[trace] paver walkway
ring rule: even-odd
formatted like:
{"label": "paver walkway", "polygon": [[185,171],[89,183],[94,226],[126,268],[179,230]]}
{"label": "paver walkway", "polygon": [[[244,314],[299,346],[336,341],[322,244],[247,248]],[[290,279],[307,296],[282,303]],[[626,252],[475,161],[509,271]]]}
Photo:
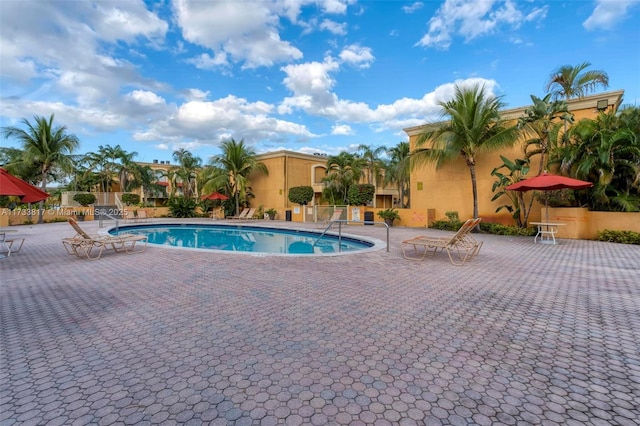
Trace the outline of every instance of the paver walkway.
{"label": "paver walkway", "polygon": [[[395,424],[513,424],[638,425],[640,412],[640,246],[567,240],[556,246],[533,244],[533,238],[479,235],[484,244],[478,257],[463,267],[452,266],[444,253],[417,263],[402,258],[399,242],[425,230],[392,227],[390,251],[317,258],[256,256],[214,252],[174,250],[150,246],[145,253],[132,255],[107,253],[98,261],[81,260],[66,254],[59,240],[73,233],[66,223],[16,227],[27,239],[21,252],[0,261],[0,425],[220,424],[252,425]],[[382,227],[349,226],[347,232],[385,239]],[[99,229],[93,221],[81,225],[93,233]],[[275,221],[268,225],[302,225]]]}

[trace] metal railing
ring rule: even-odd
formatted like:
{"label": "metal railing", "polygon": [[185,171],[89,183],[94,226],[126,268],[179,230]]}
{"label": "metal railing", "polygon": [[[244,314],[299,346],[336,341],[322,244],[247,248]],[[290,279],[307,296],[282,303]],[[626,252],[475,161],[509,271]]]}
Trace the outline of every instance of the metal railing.
{"label": "metal railing", "polygon": [[382,225],[386,227],[386,251],[389,252],[390,248],[389,239],[390,241],[389,232],[389,227],[386,223],[382,222],[367,221],[345,220],[336,220],[330,222],[313,244],[312,247],[315,247],[316,243],[323,237],[332,226],[336,223],[338,224],[338,238],[340,250],[341,252],[342,228],[342,224],[357,223],[361,223],[365,225]]}
{"label": "metal railing", "polygon": [[119,224],[120,218],[116,217],[113,216],[106,213],[104,213],[99,215],[99,228],[103,228],[104,226],[104,217],[108,217],[110,219],[115,221],[115,228],[116,232],[119,231]]}

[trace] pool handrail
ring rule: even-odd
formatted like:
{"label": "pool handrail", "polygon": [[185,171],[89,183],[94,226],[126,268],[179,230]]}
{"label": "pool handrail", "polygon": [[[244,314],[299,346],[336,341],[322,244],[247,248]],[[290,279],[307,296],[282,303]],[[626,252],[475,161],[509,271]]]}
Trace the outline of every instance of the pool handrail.
{"label": "pool handrail", "polygon": [[323,231],[320,236],[316,239],[312,246],[315,247],[315,245],[327,232],[335,223],[338,223],[338,238],[340,251],[341,251],[342,229],[342,223],[348,224],[351,223],[361,223],[365,225],[384,225],[386,228],[386,251],[389,252],[390,251],[389,240],[389,225],[384,222],[367,221],[351,220],[340,219],[331,221]]}

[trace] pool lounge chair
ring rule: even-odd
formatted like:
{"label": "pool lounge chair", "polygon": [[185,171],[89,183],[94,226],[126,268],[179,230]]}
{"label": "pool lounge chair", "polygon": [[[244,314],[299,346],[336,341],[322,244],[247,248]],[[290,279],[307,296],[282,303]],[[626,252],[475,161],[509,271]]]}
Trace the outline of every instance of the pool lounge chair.
{"label": "pool lounge chair", "polygon": [[226,219],[245,219],[250,209],[248,208],[244,208],[238,215],[234,216],[227,216]]}
{"label": "pool lounge chair", "polygon": [[256,209],[257,208],[250,208],[248,212],[246,213],[245,217],[240,219],[240,220],[244,221],[255,220],[254,216]]}
{"label": "pool lounge chair", "polygon": [[[114,235],[90,235],[79,226],[75,219],[69,218],[68,223],[73,227],[76,232],[75,237],[65,238],[62,239],[62,243],[68,254],[76,255],[78,257],[85,257],[90,260],[96,260],[100,258],[105,249],[111,249],[115,252],[136,253],[145,251],[147,244],[149,238],[145,235],[130,234]],[[141,245],[137,243],[145,243]]]}
{"label": "pool lounge chair", "polygon": [[[480,218],[476,219],[470,219],[465,222],[456,233],[449,237],[422,235],[405,240],[401,244],[403,255],[406,259],[413,260],[422,260],[428,255],[433,255],[439,251],[445,251],[449,257],[452,264],[458,266],[462,265],[479,253],[482,243],[476,240],[470,233],[480,222]],[[413,247],[413,255],[409,256],[407,253],[408,246]],[[454,252],[458,260],[454,260]]]}

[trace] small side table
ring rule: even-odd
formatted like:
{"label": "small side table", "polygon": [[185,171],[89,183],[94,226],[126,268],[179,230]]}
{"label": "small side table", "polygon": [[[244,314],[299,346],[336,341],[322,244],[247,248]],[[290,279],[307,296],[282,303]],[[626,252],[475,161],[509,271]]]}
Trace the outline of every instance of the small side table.
{"label": "small side table", "polygon": [[557,244],[555,237],[559,226],[563,226],[567,224],[561,223],[539,222],[529,222],[533,225],[536,225],[538,229],[537,233],[534,239],[534,243],[537,243],[539,238],[541,244]]}

